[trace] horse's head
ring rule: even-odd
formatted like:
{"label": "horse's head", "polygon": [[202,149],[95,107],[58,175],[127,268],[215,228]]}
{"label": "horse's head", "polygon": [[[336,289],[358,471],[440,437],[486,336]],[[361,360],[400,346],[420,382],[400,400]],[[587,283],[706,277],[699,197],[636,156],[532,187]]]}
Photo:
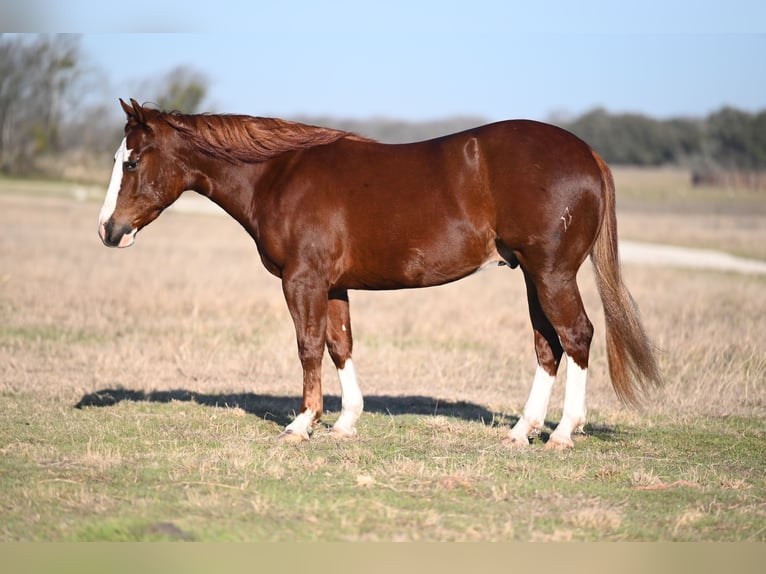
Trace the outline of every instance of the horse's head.
{"label": "horse's head", "polygon": [[186,188],[183,163],[175,152],[178,137],[170,127],[158,120],[159,112],[143,107],[131,98],[131,105],[119,100],[127,116],[125,136],[115,155],[115,162],[105,201],[100,213],[98,231],[100,237],[104,244],[111,247],[127,247],[133,244],[137,232],[160,215],[162,211],[177,199]]}

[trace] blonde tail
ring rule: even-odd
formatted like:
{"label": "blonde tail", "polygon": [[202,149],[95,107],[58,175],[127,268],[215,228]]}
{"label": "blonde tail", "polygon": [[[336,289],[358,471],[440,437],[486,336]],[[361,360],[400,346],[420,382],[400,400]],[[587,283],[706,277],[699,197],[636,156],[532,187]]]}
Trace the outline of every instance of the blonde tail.
{"label": "blonde tail", "polygon": [[591,254],[594,266],[598,288],[604,309],[606,328],[606,345],[610,375],[613,387],[620,400],[627,404],[638,405],[650,389],[662,386],[662,377],[655,358],[653,349],[640,320],[637,307],[622,279],[619,262],[615,205],[615,186],[611,171],[601,157],[594,150],[593,155],[601,170],[606,203],[605,217]]}

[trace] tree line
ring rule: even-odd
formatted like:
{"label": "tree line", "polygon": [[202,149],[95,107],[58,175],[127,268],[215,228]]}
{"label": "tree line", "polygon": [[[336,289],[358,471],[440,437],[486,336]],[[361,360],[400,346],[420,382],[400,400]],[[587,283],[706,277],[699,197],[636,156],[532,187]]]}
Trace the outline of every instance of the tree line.
{"label": "tree line", "polygon": [[[86,65],[77,35],[23,36],[0,34],[0,173],[19,175],[32,174],[44,169],[45,160],[77,152],[79,158],[110,155],[122,128],[117,101],[95,101],[83,97],[94,72]],[[703,118],[658,119],[636,113],[614,113],[602,108],[596,108],[572,119],[556,119],[552,121],[576,134],[591,145],[611,164],[643,166],[683,166],[698,173],[766,171],[766,109],[753,113],[725,106]],[[323,117],[301,117],[293,119],[345,129],[386,142],[404,142],[434,137],[483,123],[481,117],[458,117],[429,122],[408,122],[380,119],[362,121]],[[203,110],[209,84],[204,75],[188,67],[177,67],[155,83],[146,82],[135,96],[143,101],[152,101],[158,108],[192,113]]]}
{"label": "tree line", "polygon": [[565,122],[561,125],[578,135],[598,151],[609,163],[642,166],[680,165],[697,169],[720,170],[766,170],[766,108],[756,114],[730,107],[724,107],[703,118],[677,118],[660,120],[638,114],[614,114],[600,108],[588,112],[570,122]]}

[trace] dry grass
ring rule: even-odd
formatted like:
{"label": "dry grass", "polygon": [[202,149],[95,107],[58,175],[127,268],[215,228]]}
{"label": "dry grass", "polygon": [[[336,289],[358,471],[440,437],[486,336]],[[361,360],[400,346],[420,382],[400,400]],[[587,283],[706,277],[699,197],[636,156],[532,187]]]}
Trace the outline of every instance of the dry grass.
{"label": "dry grass", "polygon": [[[111,387],[153,391],[180,389],[196,392],[299,394],[300,371],[295,351],[294,335],[277,280],[263,271],[251,241],[231,219],[171,214],[142,232],[135,247],[122,252],[103,248],[95,234],[96,204],[1,195],[3,228],[0,246],[1,325],[0,391],[41,394],[74,405],[83,395]],[[355,338],[355,356],[366,395],[424,395],[451,401],[469,401],[505,412],[516,413],[525,399],[535,364],[521,274],[501,268],[478,274],[455,284],[428,290],[377,293],[353,292],[351,301]],[[715,414],[764,414],[766,361],[762,345],[766,331],[766,281],[756,277],[625,266],[626,279],[642,311],[648,330],[659,348],[668,388],[651,410]],[[603,321],[589,263],[579,275],[584,299],[597,331],[592,357],[589,402],[592,409],[611,411],[620,409],[608,384],[603,346]],[[327,362],[325,392],[337,394],[335,375]]]}
{"label": "dry grass", "polygon": [[[2,402],[0,454],[18,466],[0,468],[8,495],[0,500],[9,522],[0,529],[0,539],[14,539],[27,530],[36,539],[60,539],[62,533],[86,539],[187,539],[188,532],[204,532],[211,539],[281,539],[275,525],[305,521],[302,539],[405,540],[547,540],[592,539],[600,533],[609,539],[653,539],[634,525],[644,517],[651,490],[680,482],[699,484],[701,489],[677,486],[666,490],[679,501],[671,515],[658,522],[667,536],[684,539],[718,531],[710,516],[728,516],[754,540],[765,536],[746,525],[766,516],[757,462],[734,455],[727,465],[689,463],[704,440],[725,461],[728,448],[748,447],[764,430],[741,426],[766,415],[766,326],[766,280],[757,277],[625,266],[626,278],[660,353],[668,386],[643,413],[622,409],[607,382],[601,311],[589,263],[581,274],[582,295],[598,333],[592,354],[589,404],[597,443],[585,442],[583,457],[548,457],[537,451],[514,457],[498,445],[508,422],[523,406],[535,365],[522,278],[518,271],[494,269],[445,287],[410,292],[351,293],[356,362],[369,410],[360,424],[361,439],[345,444],[317,436],[308,449],[274,449],[273,438],[300,402],[300,373],[292,325],[277,281],[263,270],[251,240],[228,218],[169,213],[141,233],[135,247],[122,251],[104,249],[96,235],[97,203],[46,196],[0,194],[0,397]],[[701,418],[728,415],[734,423],[721,435],[707,436],[693,427],[694,444],[679,438],[678,429]],[[109,409],[72,409],[82,398],[107,391],[150,401],[117,403]],[[129,512],[158,512],[165,517],[140,526],[109,525],[108,518]],[[478,502],[493,501],[486,519],[455,501]],[[325,394],[338,395],[338,386],[328,360],[325,371]],[[561,410],[562,390],[559,384],[553,397],[551,419]],[[616,427],[627,429],[628,442],[612,446]],[[287,502],[275,494],[282,483],[294,488]],[[351,512],[334,512],[327,523],[331,501]],[[620,499],[604,496],[598,489],[621,491]],[[536,491],[545,480],[556,481],[552,490]],[[82,515],[99,525],[81,528]],[[158,410],[157,402],[175,401],[169,408]],[[679,454],[669,460],[665,442]]]}
{"label": "dry grass", "polygon": [[766,260],[766,198],[762,192],[692,187],[688,171],[676,169],[652,170],[636,168],[616,168],[615,181],[618,192],[619,231],[622,238],[672,244],[690,247],[720,249],[735,255]]}

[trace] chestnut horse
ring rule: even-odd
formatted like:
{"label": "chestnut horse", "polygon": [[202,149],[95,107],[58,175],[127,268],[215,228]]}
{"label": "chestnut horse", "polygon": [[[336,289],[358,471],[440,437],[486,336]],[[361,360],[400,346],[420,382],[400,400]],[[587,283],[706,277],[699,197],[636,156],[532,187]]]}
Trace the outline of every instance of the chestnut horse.
{"label": "chestnut horse", "polygon": [[585,424],[585,387],[593,327],[586,314],[575,278],[586,256],[591,255],[605,312],[607,350],[612,387],[623,403],[635,403],[652,387],[661,385],[660,373],[632,299],[621,278],[617,246],[614,181],[607,165],[587,144],[565,130],[539,122],[521,120],[500,122],[428,141],[399,145],[383,144],[346,132],[280,120],[234,115],[186,115],[147,108],[132,100],[130,104],[119,100],[128,118],[98,224],[98,234],[107,247],[132,246],[137,232],[160,215],[184,190],[195,190],[220,206],[252,236],[265,268],[279,279],[295,327],[299,357],[303,368],[303,397],[300,412],[279,437],[288,440],[305,440],[323,412],[321,365],[325,345],[337,369],[341,388],[341,413],[331,432],[340,436],[353,436],[364,405],[352,359],[352,343],[348,291],[354,289],[378,290],[428,287],[458,280],[488,265],[520,266],[524,276],[538,366],[524,411],[505,442],[521,446],[544,425],[551,390],[563,356],[567,362],[563,414],[546,447],[571,448],[571,435]]}

